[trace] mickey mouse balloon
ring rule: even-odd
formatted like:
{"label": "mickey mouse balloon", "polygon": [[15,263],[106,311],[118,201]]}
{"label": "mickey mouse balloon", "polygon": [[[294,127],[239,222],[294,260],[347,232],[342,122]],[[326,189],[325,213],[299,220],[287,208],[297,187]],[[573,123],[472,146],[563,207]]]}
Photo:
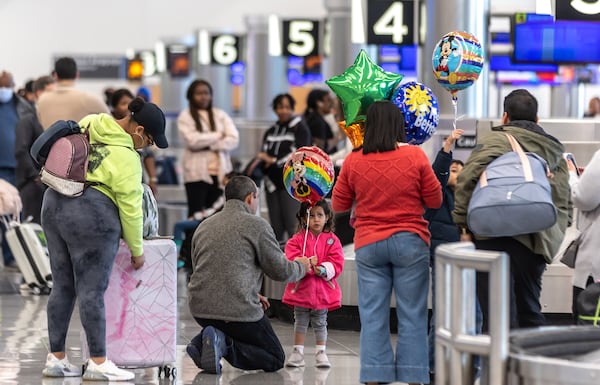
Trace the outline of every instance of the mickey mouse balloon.
{"label": "mickey mouse balloon", "polygon": [[483,51],[481,45],[478,39],[470,33],[461,31],[454,31],[443,36],[434,49],[432,60],[434,74],[439,84],[450,92],[455,99],[456,92],[464,89],[472,85],[478,78],[484,64]]}

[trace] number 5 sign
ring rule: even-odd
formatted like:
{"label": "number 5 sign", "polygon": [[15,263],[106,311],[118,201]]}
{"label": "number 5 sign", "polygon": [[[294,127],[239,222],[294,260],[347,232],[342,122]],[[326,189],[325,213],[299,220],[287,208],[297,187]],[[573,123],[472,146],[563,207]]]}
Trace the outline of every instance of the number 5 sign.
{"label": "number 5 sign", "polygon": [[416,44],[414,31],[416,18],[415,11],[418,7],[415,7],[415,0],[369,0],[367,3],[367,44],[385,44],[412,45]]}
{"label": "number 5 sign", "polygon": [[283,20],[283,56],[295,56],[302,57],[320,55],[319,39],[320,33],[319,34],[320,23],[316,20]]}

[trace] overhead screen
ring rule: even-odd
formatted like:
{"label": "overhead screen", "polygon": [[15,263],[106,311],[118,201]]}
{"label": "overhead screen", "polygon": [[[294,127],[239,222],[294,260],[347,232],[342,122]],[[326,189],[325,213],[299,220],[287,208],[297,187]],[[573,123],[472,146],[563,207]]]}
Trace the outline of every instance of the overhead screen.
{"label": "overhead screen", "polygon": [[552,64],[543,64],[521,63],[513,63],[509,55],[494,55],[489,57],[489,69],[492,71],[525,71],[557,73],[558,69],[558,65]]}
{"label": "overhead screen", "polygon": [[559,65],[564,64],[583,64],[600,63],[600,22],[564,21],[560,20],[553,22],[548,21],[513,23],[512,31],[513,39],[513,61],[523,63],[546,63]]}

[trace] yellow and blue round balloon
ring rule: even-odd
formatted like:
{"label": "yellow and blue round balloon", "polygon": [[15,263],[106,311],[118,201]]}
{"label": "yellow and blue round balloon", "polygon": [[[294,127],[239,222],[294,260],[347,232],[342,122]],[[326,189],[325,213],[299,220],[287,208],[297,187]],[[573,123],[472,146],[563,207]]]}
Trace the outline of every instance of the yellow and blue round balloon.
{"label": "yellow and blue round balloon", "polygon": [[439,110],[437,98],[433,93],[431,89],[420,83],[414,82],[409,82],[399,86],[393,95],[391,100],[403,113],[405,120],[405,130],[408,144],[421,144],[428,140],[434,134],[439,121]]}

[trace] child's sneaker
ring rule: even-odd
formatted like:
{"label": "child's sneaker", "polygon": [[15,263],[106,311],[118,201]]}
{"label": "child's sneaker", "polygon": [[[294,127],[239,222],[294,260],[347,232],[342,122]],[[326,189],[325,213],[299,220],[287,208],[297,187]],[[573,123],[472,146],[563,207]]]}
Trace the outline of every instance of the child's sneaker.
{"label": "child's sneaker", "polygon": [[315,357],[316,363],[316,367],[319,368],[330,368],[331,366],[330,362],[326,353],[324,350],[318,350]]}
{"label": "child's sneaker", "polygon": [[84,380],[111,381],[126,381],[133,380],[135,376],[134,372],[127,371],[119,368],[110,360],[106,359],[105,362],[99,365],[94,363],[90,358],[87,363],[86,368],[82,376]]}
{"label": "child's sneaker", "polygon": [[291,367],[301,367],[305,366],[304,355],[296,348],[294,348],[286,364],[286,366]]}
{"label": "child's sneaker", "polygon": [[69,362],[66,356],[61,360],[57,359],[51,352],[47,356],[47,360],[45,366],[43,370],[43,376],[50,377],[77,377],[81,376],[81,371],[79,367],[74,365]]}

